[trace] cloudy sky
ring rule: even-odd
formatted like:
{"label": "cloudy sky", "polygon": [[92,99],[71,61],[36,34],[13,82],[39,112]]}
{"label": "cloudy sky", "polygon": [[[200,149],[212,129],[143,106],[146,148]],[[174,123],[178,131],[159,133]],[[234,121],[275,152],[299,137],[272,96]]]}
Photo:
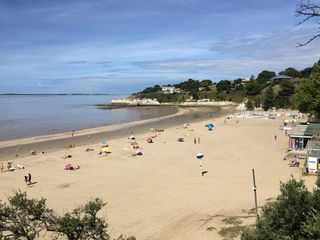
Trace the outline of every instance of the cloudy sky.
{"label": "cloudy sky", "polygon": [[311,65],[320,58],[320,39],[303,48],[297,48],[297,43],[306,41],[316,30],[316,22],[308,22],[301,26],[295,26],[298,22],[294,12],[299,0],[125,0],[0,0],[0,93],[12,92],[23,93],[49,93],[72,92],[95,93],[130,93],[150,85],[180,82],[189,78],[198,79],[210,79],[215,81],[255,75],[266,69],[278,72],[289,66],[302,69]]}

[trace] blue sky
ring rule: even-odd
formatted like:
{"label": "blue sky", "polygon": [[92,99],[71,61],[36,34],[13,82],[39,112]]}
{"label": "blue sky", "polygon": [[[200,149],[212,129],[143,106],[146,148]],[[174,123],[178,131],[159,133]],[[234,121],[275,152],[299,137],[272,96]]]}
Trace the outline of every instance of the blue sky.
{"label": "blue sky", "polygon": [[287,67],[294,67],[300,69],[310,66],[320,58],[320,39],[305,47],[296,49],[298,42],[302,42],[312,35],[316,28],[316,22],[308,22],[301,26],[295,26],[298,22],[294,12],[299,0],[179,0],[36,0],[29,1],[21,0],[0,0],[0,93],[12,92],[23,93],[49,93],[72,92],[95,93],[130,93],[155,84],[176,83],[190,78],[197,79],[210,79],[215,81],[255,75],[266,69],[278,72]]}

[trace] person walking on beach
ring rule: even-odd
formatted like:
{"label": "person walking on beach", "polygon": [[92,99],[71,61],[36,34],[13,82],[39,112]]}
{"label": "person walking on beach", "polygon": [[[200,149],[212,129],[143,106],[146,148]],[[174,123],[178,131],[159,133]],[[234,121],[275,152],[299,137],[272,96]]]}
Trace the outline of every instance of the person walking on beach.
{"label": "person walking on beach", "polygon": [[194,144],[197,144],[197,140],[195,136],[194,139]]}
{"label": "person walking on beach", "polygon": [[32,178],[30,173],[28,173],[28,183],[31,184],[32,182],[31,183],[31,178]]}
{"label": "person walking on beach", "polygon": [[27,186],[28,184],[29,186],[28,176],[24,176],[24,180]]}
{"label": "person walking on beach", "polygon": [[198,137],[198,144],[200,144],[200,137]]}
{"label": "person walking on beach", "polygon": [[3,163],[1,163],[1,168],[0,166],[1,172],[3,172],[4,168]]}
{"label": "person walking on beach", "polygon": [[277,135],[274,136],[275,142],[277,139]]}

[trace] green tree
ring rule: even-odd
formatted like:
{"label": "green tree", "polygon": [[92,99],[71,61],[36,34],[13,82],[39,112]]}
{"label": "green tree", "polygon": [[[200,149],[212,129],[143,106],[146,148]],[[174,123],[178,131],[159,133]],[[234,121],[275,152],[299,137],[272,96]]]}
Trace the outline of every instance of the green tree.
{"label": "green tree", "polygon": [[266,111],[270,109],[274,106],[274,102],[275,98],[274,92],[271,86],[269,86],[266,91],[266,92],[263,103],[263,109]]}
{"label": "green tree", "polygon": [[200,82],[200,86],[205,88],[206,91],[209,91],[211,89],[208,87],[212,86],[212,81],[208,79],[204,80],[203,80]]}
{"label": "green tree", "polygon": [[284,70],[284,71],[279,73],[279,74],[288,76],[293,78],[297,78],[301,77],[301,75],[300,71],[299,71],[294,68],[290,67]]}
{"label": "green tree", "polygon": [[245,86],[246,94],[249,96],[254,96],[259,94],[261,90],[261,85],[256,81],[252,81],[245,85],[247,86]]}
{"label": "green tree", "polygon": [[262,71],[262,72],[258,74],[258,76],[256,80],[259,84],[263,84],[267,83],[269,79],[276,76],[276,73],[272,71],[269,71],[266,70]]}
{"label": "green tree", "polygon": [[255,106],[254,107],[254,102],[250,99],[248,99],[245,105],[246,109],[250,111],[254,110]]}
{"label": "green tree", "polygon": [[309,78],[311,74],[313,68],[312,67],[308,67],[300,71],[301,77],[304,78]]}
{"label": "green tree", "polygon": [[320,118],[320,64],[315,64],[313,68],[313,70],[309,79],[303,79],[300,84],[295,95],[295,99],[298,110],[305,113],[310,113],[316,116],[316,118]]}
{"label": "green tree", "polygon": [[219,81],[216,85],[216,87],[218,92],[222,92],[225,91],[226,93],[230,93],[231,87],[231,81],[227,80],[223,80]]}
{"label": "green tree", "polygon": [[290,80],[284,80],[280,82],[279,87],[280,85],[280,91],[279,89],[278,94],[275,99],[275,106],[278,108],[285,108],[290,107],[292,106],[291,101],[290,99],[294,92],[295,88],[294,83]]}
{"label": "green tree", "polygon": [[302,180],[298,181],[293,178],[286,183],[281,183],[280,190],[280,194],[277,198],[277,201],[266,204],[262,209],[262,213],[257,228],[244,232],[241,237],[242,240],[293,240],[314,239],[318,238],[306,238],[305,230],[313,226],[307,225],[310,214],[309,214],[312,207],[312,194],[307,189]]}
{"label": "green tree", "polygon": [[[0,202],[0,239],[7,240],[11,240],[24,239],[29,240],[38,239],[41,233],[43,234],[47,231],[52,232],[58,239],[61,235],[69,240],[93,240],[97,239],[106,240],[110,239],[107,229],[108,226],[104,219],[97,216],[98,213],[105,205],[101,199],[97,199],[90,201],[86,204],[73,210],[73,211],[62,216],[58,216],[50,209],[46,208],[46,200],[43,198],[39,200],[35,199],[28,199],[26,193],[17,192],[13,197],[9,197],[8,204]],[[118,239],[121,240],[135,240],[134,237],[125,238],[122,234]]]}
{"label": "green tree", "polygon": [[51,219],[53,212],[52,210],[46,208],[46,200],[42,198],[43,199],[38,200],[34,199],[28,199],[26,193],[17,192],[13,197],[9,197],[8,204],[0,203],[0,239],[23,239],[32,240],[37,238],[42,230],[47,226],[51,225]]}

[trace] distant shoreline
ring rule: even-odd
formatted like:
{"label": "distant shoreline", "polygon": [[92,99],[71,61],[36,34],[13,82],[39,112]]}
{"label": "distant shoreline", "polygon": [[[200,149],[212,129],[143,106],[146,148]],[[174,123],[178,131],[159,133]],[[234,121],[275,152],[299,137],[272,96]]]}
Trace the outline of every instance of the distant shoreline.
{"label": "distant shoreline", "polygon": [[0,96],[80,96],[91,96],[108,95],[124,95],[122,94],[117,94],[99,93],[95,93],[91,94],[87,93],[55,93],[57,94],[51,93],[53,94],[47,93],[39,93],[35,94],[31,93],[2,93]]}

